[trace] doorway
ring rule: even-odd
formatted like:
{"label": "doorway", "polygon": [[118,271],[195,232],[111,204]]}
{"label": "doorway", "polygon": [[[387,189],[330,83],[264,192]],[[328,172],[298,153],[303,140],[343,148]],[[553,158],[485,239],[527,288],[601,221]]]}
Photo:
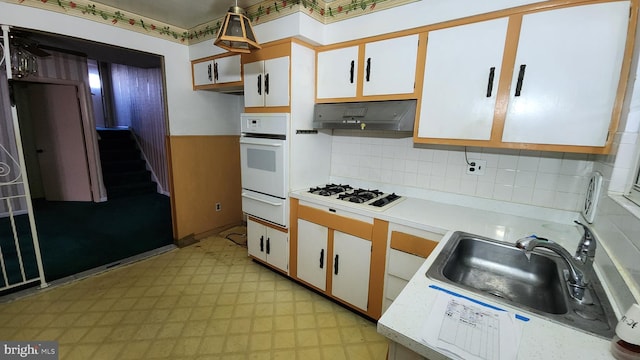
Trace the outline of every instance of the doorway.
{"label": "doorway", "polygon": [[33,198],[42,198],[49,201],[92,201],[91,182],[89,171],[89,162],[87,158],[87,143],[84,136],[82,115],[78,98],[78,86],[33,82],[16,82],[13,87],[19,119],[30,188]]}

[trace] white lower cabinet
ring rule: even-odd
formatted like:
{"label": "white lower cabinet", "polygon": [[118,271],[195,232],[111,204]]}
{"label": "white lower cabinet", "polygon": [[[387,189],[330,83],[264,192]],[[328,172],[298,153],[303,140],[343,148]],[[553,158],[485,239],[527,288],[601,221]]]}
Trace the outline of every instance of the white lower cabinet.
{"label": "white lower cabinet", "polygon": [[298,241],[297,264],[297,277],[302,280],[325,292],[326,288],[326,273],[327,255],[328,233],[328,228],[302,219],[298,219]]}
{"label": "white lower cabinet", "polygon": [[332,295],[345,301],[365,311],[368,307],[369,277],[371,258],[371,242],[339,231],[334,231],[334,257],[332,273]]}
{"label": "white lower cabinet", "polygon": [[[297,278],[321,290],[334,297],[352,305],[366,312],[368,307],[369,279],[371,256],[371,242],[367,240],[313,223],[302,219],[298,219]],[[327,288],[327,279],[331,279],[331,289]],[[329,240],[331,231],[333,235],[332,247]]]}
{"label": "white lower cabinet", "polygon": [[288,273],[288,255],[289,251],[288,238],[288,233],[282,230],[259,223],[250,219],[247,220],[247,245],[249,255],[267,264],[277,268]]}

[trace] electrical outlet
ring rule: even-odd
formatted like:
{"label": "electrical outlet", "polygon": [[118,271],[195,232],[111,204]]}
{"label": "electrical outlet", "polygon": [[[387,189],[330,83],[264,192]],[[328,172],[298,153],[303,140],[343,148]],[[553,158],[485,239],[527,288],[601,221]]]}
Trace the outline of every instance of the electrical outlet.
{"label": "electrical outlet", "polygon": [[215,207],[216,211],[221,211],[221,203],[216,203]]}
{"label": "electrical outlet", "polygon": [[486,160],[470,159],[469,158],[466,172],[467,174],[476,175],[483,175],[485,174]]}

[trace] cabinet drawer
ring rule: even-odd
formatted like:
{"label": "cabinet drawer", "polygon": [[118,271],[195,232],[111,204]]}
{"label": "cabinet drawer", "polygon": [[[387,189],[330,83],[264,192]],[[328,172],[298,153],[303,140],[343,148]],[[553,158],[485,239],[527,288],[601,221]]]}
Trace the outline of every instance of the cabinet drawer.
{"label": "cabinet drawer", "polygon": [[408,281],[394,276],[387,276],[387,284],[385,296],[388,299],[392,301],[396,298],[408,283]]}
{"label": "cabinet drawer", "polygon": [[390,249],[388,268],[388,274],[409,281],[424,262],[426,260],[418,256],[399,251],[394,249]]}

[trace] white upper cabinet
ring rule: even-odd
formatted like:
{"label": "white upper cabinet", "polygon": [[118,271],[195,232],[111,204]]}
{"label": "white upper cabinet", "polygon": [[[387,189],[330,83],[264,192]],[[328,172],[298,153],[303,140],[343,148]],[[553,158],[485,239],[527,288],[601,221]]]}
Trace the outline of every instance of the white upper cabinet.
{"label": "white upper cabinet", "polygon": [[358,46],[353,46],[318,53],[317,58],[317,92],[316,96],[318,99],[329,98],[355,97],[358,71]]}
{"label": "white upper cabinet", "polygon": [[[394,96],[398,94],[398,98],[408,98],[415,93],[416,68],[418,52],[419,38],[418,34],[371,42],[358,45],[317,52],[317,71],[316,96],[317,100],[328,99],[345,99],[345,101],[352,101],[356,98],[375,96]],[[364,55],[360,58],[360,54]]]}
{"label": "white upper cabinet", "polygon": [[244,93],[245,107],[264,107],[289,106],[289,56],[244,64]]}
{"label": "white upper cabinet", "polygon": [[629,2],[623,1],[574,7],[531,14],[523,17],[502,141],[528,143],[591,146],[605,146],[618,86],[625,45],[629,14]]}
{"label": "white upper cabinet", "polygon": [[200,86],[238,82],[242,81],[241,68],[241,55],[233,55],[218,58],[213,60],[197,61],[193,62],[193,83],[195,87]]}
{"label": "white upper cabinet", "polygon": [[241,55],[234,55],[219,58],[214,60],[214,67],[213,71],[214,79],[215,83],[224,83],[237,82],[242,80],[241,73]]}
{"label": "white upper cabinet", "polygon": [[490,139],[508,23],[508,19],[503,18],[433,31],[428,34],[427,53],[421,103],[421,112],[418,133],[418,137],[486,140]]}
{"label": "white upper cabinet", "polygon": [[398,94],[414,93],[415,87],[415,79],[419,36],[417,34],[385,40],[373,42],[365,44],[363,87],[363,96]]}
{"label": "white upper cabinet", "polygon": [[213,60],[207,60],[209,61],[195,62],[192,64],[193,84],[195,86],[214,84],[213,73]]}

